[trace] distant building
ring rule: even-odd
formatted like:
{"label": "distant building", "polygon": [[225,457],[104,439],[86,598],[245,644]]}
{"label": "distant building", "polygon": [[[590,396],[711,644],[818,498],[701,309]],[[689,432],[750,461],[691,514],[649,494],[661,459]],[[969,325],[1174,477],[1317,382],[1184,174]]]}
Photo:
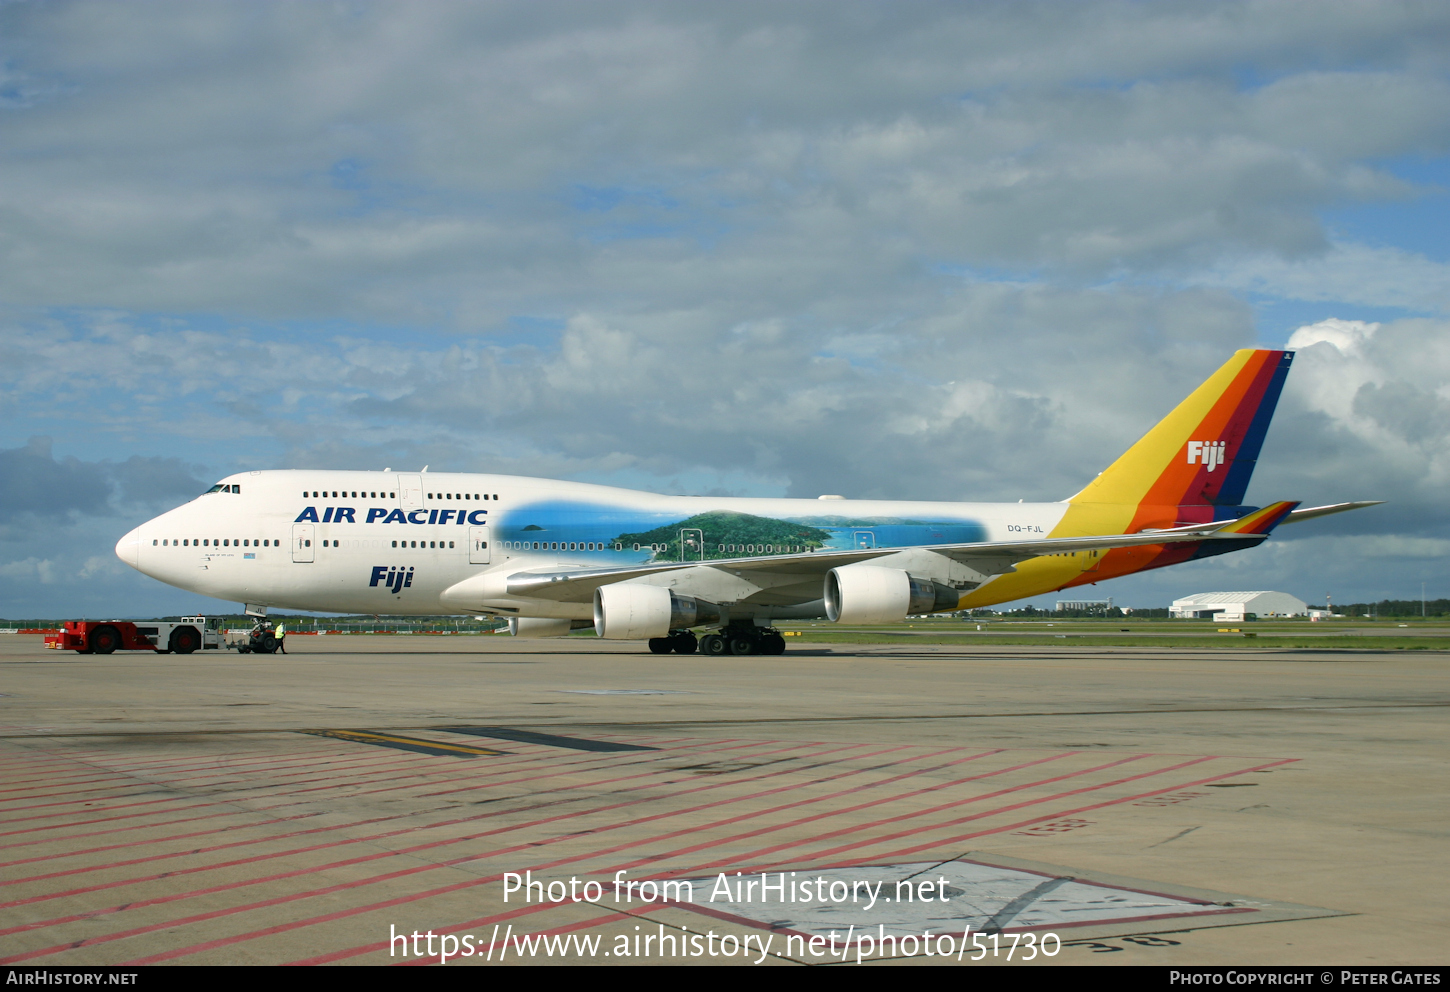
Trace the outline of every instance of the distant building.
{"label": "distant building", "polygon": [[1249,591],[1245,592],[1206,592],[1175,600],[1169,610],[1173,617],[1186,618],[1216,619],[1222,621],[1242,620],[1251,614],[1261,617],[1308,615],[1309,609],[1305,602],[1289,594],[1271,591]]}
{"label": "distant building", "polygon": [[1056,611],[1071,611],[1104,612],[1113,609],[1113,601],[1110,597],[1106,599],[1096,600],[1056,601]]}

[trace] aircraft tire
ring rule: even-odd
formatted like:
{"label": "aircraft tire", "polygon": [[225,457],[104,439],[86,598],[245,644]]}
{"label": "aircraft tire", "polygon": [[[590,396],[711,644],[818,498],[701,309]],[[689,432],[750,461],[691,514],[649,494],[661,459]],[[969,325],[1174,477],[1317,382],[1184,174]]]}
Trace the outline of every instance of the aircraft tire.
{"label": "aircraft tire", "polygon": [[707,634],[699,640],[699,648],[702,653],[708,656],[722,656],[730,652],[730,647],[725,638],[718,634]]}
{"label": "aircraft tire", "polygon": [[785,653],[786,645],[783,636],[777,633],[766,634],[762,639],[760,646],[760,653],[764,655],[781,655]]}
{"label": "aircraft tire", "polygon": [[655,654],[669,654],[674,648],[673,639],[669,637],[664,637],[660,638],[649,638],[648,645],[650,651]]}
{"label": "aircraft tire", "polygon": [[698,645],[695,635],[687,631],[673,635],[670,639],[674,651],[679,654],[687,655],[696,653]]}
{"label": "aircraft tire", "polygon": [[756,639],[747,637],[735,637],[730,640],[729,644],[731,653],[738,656],[753,655],[761,652],[759,643]]}
{"label": "aircraft tire", "polygon": [[121,644],[121,638],[119,633],[114,627],[103,626],[95,629],[91,634],[88,640],[90,648],[94,653],[107,655],[113,653]]}

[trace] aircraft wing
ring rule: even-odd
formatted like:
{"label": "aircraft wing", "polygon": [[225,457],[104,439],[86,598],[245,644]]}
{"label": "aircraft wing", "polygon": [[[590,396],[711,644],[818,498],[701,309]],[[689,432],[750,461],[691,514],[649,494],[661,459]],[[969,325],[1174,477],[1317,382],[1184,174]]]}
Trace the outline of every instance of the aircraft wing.
{"label": "aircraft wing", "polygon": [[988,575],[1010,571],[1016,563],[1045,555],[1092,550],[1210,540],[1239,540],[1264,534],[1225,530],[1264,513],[1260,511],[1248,517],[1140,533],[1021,541],[915,546],[908,548],[878,548],[762,556],[734,559],[655,563],[631,566],[597,568],[560,566],[516,572],[505,579],[508,595],[566,602],[582,602],[592,598],[595,588],[629,579],[687,569],[711,567],[734,574],[769,573],[806,576],[825,573],[835,567],[873,560],[908,551],[932,551]]}

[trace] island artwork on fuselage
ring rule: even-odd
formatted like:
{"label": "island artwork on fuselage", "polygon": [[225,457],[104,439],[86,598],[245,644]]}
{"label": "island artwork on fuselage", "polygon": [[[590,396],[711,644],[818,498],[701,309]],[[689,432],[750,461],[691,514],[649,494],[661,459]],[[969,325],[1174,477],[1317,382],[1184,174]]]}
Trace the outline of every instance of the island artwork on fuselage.
{"label": "island artwork on fuselage", "polygon": [[1293,500],[1257,507],[1243,505],[1247,486],[1293,355],[1287,351],[1242,350],[1081,492],[1061,502],[1000,504],[861,500],[667,496],[580,483],[485,474],[286,470],[245,472],[223,479],[200,497],[148,522],[123,537],[115,550],[128,565],[171,585],[249,607],[399,615],[473,614],[507,617],[516,635],[555,636],[589,625],[603,638],[647,639],[656,652],[781,653],[785,641],[771,625],[776,619],[821,617],[844,623],[889,623],[913,614],[986,606],[1258,545],[1278,525],[1372,504],[1358,501],[1300,510]]}

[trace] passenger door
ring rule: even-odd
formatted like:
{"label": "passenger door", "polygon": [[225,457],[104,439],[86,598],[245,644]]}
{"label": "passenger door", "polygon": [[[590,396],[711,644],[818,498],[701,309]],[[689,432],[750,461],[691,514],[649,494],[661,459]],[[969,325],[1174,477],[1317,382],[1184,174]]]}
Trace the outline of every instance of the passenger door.
{"label": "passenger door", "polygon": [[421,475],[400,474],[398,478],[400,505],[405,512],[425,508]]}
{"label": "passenger door", "polygon": [[293,525],[292,546],[292,557],[294,562],[303,563],[310,563],[315,561],[315,551],[313,546],[315,535],[315,525],[310,523],[298,523]]}
{"label": "passenger door", "polygon": [[469,561],[473,564],[487,564],[491,562],[489,544],[489,528],[484,526],[469,527],[470,544],[469,549]]}

